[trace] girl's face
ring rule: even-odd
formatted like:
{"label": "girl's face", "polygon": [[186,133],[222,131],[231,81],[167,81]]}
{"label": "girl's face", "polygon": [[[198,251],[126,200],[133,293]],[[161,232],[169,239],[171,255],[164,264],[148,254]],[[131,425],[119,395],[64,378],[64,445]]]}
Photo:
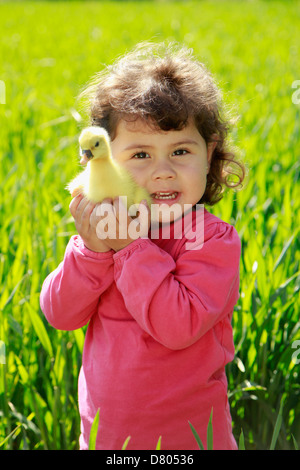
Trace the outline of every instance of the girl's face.
{"label": "girl's face", "polygon": [[[172,130],[168,131],[154,130],[147,125],[143,120],[128,122],[121,120],[117,126],[115,137],[111,144],[113,157],[130,172],[137,183],[148,191],[152,198],[152,203],[160,205],[165,204],[169,206],[175,204],[180,206],[182,213],[187,210],[185,204],[194,206],[201,198],[205,190],[207,176],[213,151],[216,146],[215,142],[207,144],[193,123],[189,123],[186,127],[178,131]],[[170,210],[165,206],[169,215]]]}

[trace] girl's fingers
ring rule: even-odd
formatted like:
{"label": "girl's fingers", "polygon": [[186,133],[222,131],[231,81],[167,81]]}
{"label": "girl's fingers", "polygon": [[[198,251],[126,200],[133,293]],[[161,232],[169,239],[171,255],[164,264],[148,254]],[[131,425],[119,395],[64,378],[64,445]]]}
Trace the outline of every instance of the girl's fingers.
{"label": "girl's fingers", "polygon": [[84,233],[88,233],[90,222],[90,216],[95,207],[95,204],[91,202],[85,197],[81,194],[74,198],[71,202],[69,207],[71,213],[74,218],[77,229]]}
{"label": "girl's fingers", "polygon": [[79,207],[81,219],[81,225],[83,229],[87,231],[89,229],[90,223],[90,218],[92,213],[95,208],[95,204],[90,201],[86,201],[86,202],[81,208],[79,204]]}
{"label": "girl's fingers", "polygon": [[77,209],[79,204],[84,197],[82,193],[72,199],[69,206],[69,209],[73,217],[75,216],[75,213]]}

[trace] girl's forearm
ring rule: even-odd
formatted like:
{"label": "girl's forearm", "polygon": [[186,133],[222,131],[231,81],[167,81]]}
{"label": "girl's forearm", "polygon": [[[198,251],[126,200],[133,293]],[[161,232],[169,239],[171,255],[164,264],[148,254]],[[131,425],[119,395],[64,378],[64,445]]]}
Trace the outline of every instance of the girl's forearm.
{"label": "girl's forearm", "polygon": [[101,295],[110,285],[113,281],[113,259],[112,252],[104,253],[95,253],[90,251],[85,247],[80,237],[74,236],[70,241],[66,249],[64,260],[44,281],[40,297],[40,302],[41,308],[49,323],[57,329],[66,330],[73,330],[84,326],[95,312]]}

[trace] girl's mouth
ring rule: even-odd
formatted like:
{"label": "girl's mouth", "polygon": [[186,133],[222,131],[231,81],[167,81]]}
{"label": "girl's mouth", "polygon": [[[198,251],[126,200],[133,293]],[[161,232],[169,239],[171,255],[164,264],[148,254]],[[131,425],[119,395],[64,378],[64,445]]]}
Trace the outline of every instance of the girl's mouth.
{"label": "girl's mouth", "polygon": [[159,192],[156,192],[151,194],[151,196],[154,201],[161,202],[166,202],[166,203],[170,202],[174,203],[174,201],[178,199],[179,193],[174,191],[164,191]]}

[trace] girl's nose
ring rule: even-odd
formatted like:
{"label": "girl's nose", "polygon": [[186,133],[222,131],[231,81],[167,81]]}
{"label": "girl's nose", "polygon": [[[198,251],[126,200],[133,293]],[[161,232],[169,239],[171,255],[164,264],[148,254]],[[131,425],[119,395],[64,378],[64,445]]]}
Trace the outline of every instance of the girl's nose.
{"label": "girl's nose", "polygon": [[164,180],[172,180],[176,178],[176,173],[170,164],[164,162],[164,163],[158,163],[152,173],[152,179],[155,180],[159,180],[157,179]]}

